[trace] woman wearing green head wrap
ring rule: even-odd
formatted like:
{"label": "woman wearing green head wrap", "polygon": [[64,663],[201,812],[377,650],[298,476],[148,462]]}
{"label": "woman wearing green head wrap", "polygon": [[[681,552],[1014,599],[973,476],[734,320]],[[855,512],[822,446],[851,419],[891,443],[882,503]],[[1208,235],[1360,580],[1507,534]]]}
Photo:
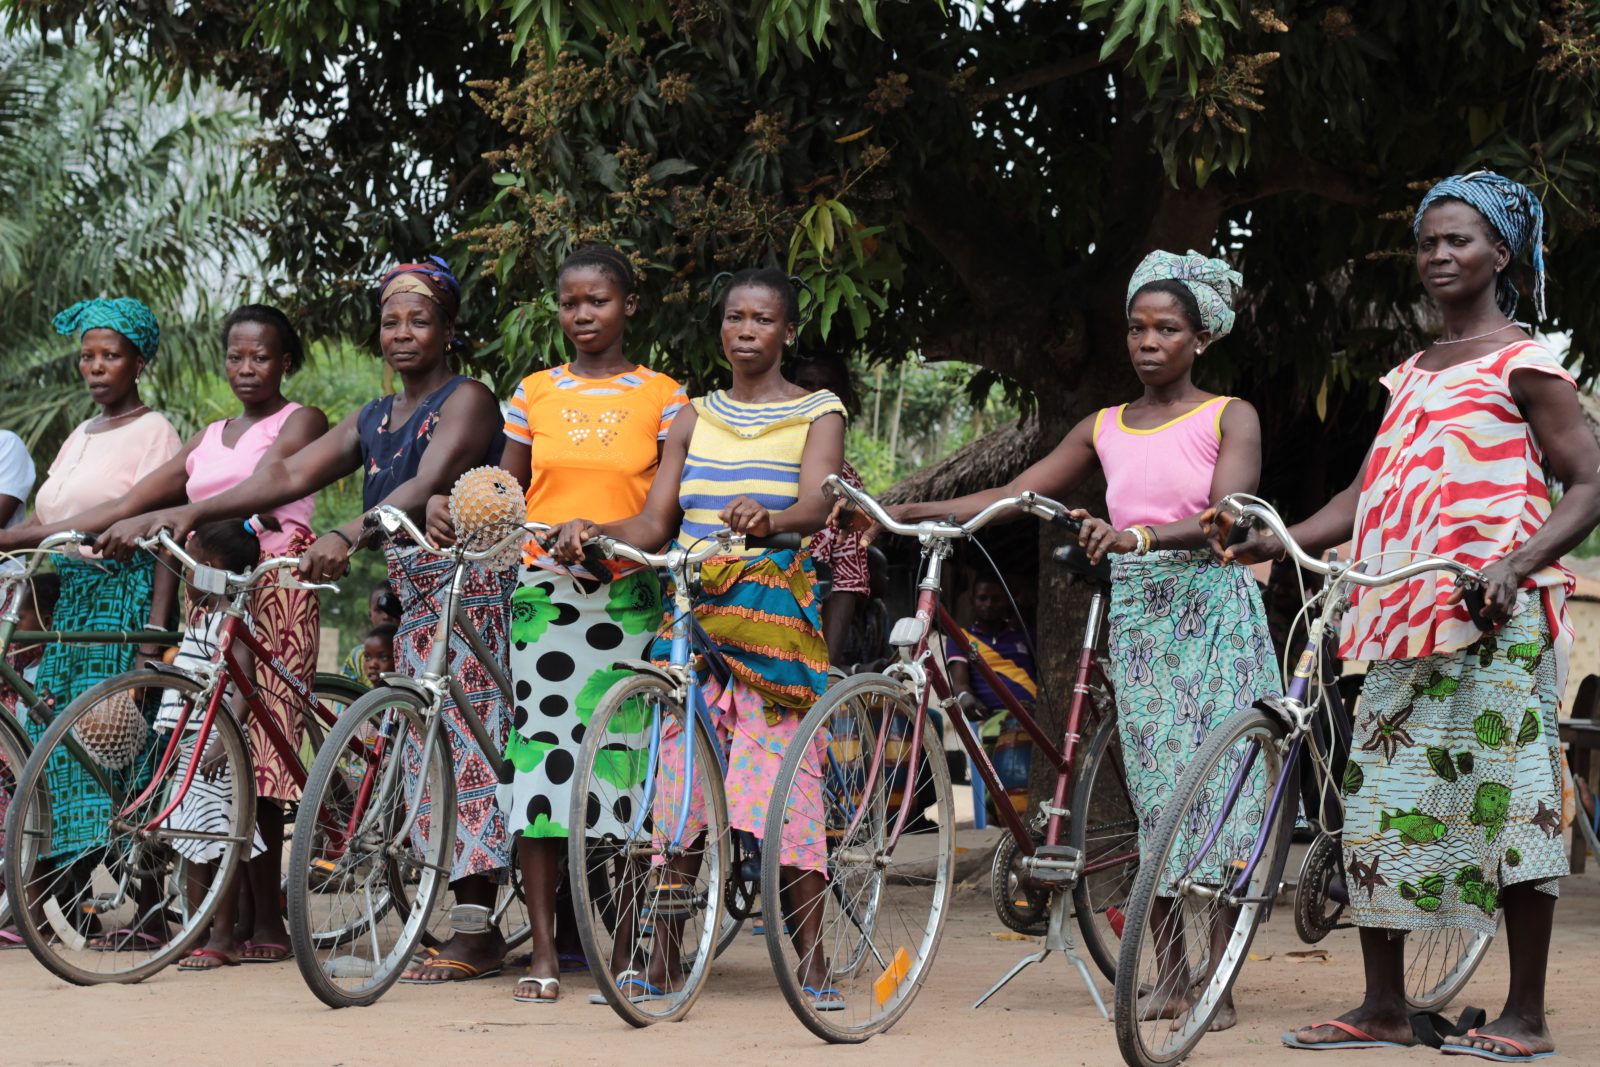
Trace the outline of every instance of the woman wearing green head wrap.
{"label": "woman wearing green head wrap", "polygon": [[[141,301],[126,298],[85,300],[60,313],[55,320],[57,332],[78,338],[80,373],[99,413],[75,428],[60,448],[36,497],[35,512],[22,527],[53,523],[118,498],[177,453],[182,443],[168,420],[141,401],[138,383],[143,370],[156,353],[160,330],[154,315]],[[95,558],[88,551],[53,558],[61,582],[54,627],[72,631],[166,629],[174,601],[175,583],[169,571],[156,571],[148,554],[124,563]],[[110,811],[103,790],[87,787],[88,772],[64,756],[47,770],[55,824],[49,863],[64,864],[96,847],[104,838]],[[48,693],[59,709],[98,682],[132,668],[137,653],[129,646],[55,644],[45,650],[36,679],[40,693]],[[43,728],[29,719],[25,725],[35,740]]]}
{"label": "woman wearing green head wrap", "polygon": [[[956,499],[902,505],[891,510],[900,521],[971,517],[994,501],[1028,490],[1060,499],[1103,472],[1110,523],[1081,511],[1080,544],[1094,563],[1111,555],[1112,603],[1108,617],[1110,665],[1129,787],[1143,839],[1156,830],[1165,801],[1213,726],[1280,688],[1260,594],[1246,569],[1220,565],[1207,550],[1199,517],[1225,494],[1256,491],[1261,464],[1259,419],[1247,401],[1203,392],[1191,379],[1195,361],[1234,326],[1233,297],[1242,278],[1225,263],[1192,251],[1184,255],[1155,250],[1137,266],[1127,289],[1127,352],[1144,390],[1137,399],[1084,418],[1050,454],[1003,486]],[[1179,1015],[1191,1000],[1184,959],[1182,920],[1158,902],[1151,922],[1167,927],[1175,981],[1144,999],[1141,1010],[1148,1019]],[[1238,824],[1225,828],[1245,848],[1260,821],[1262,789],[1255,789],[1256,805],[1240,804]],[[1236,1016],[1230,999],[1213,1020],[1215,1030],[1232,1026]]]}

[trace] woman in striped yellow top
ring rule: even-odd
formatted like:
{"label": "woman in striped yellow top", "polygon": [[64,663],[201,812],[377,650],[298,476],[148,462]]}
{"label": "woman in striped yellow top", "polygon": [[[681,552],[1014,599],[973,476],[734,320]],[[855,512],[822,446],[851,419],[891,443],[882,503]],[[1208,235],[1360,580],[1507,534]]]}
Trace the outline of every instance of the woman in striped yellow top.
{"label": "woman in striped yellow top", "polygon": [[[733,374],[731,387],[694,400],[674,421],[642,513],[630,519],[597,525],[581,519],[562,525],[552,555],[572,563],[582,559],[582,542],[600,533],[653,549],[674,538],[687,547],[722,527],[760,537],[781,533],[813,534],[825,524],[832,504],[821,483],[843,463],[844,406],[831,391],[809,392],[783,378],[779,363],[799,328],[798,300],[792,282],[774,270],[748,270],[734,275],[721,302],[721,341]],[[809,550],[748,550],[708,561],[702,572],[704,594],[697,604],[696,616],[734,673],[726,692],[706,691],[724,743],[730,747],[726,788],[731,826],[760,837],[778,771],[796,727],[826,686],[828,664]],[[825,889],[825,846],[820,783],[805,818],[791,818],[780,843],[785,885],[793,886],[783,910],[795,919],[800,981],[824,1005],[844,1006],[826,985],[827,963],[817,948],[821,909],[809,906]],[[680,982],[661,959],[654,959],[647,978],[658,989]],[[820,763],[811,780],[821,783]]]}

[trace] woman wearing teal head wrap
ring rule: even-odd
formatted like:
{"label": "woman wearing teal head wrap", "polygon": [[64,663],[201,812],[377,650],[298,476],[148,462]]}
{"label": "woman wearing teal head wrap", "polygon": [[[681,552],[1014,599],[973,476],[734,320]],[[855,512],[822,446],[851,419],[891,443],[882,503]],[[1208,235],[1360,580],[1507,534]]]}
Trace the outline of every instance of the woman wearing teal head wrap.
{"label": "woman wearing teal head wrap", "polygon": [[[98,413],[75,428],[61,446],[36,497],[34,514],[10,535],[53,524],[121,497],[177,453],[181,442],[169,422],[140,400],[138,377],[156,349],[160,332],[151,310],[135,299],[81,301],[56,317],[57,330],[79,337],[78,367]],[[170,571],[156,572],[148,554],[127,562],[88,558],[75,552],[53,557],[61,588],[53,623],[70,631],[167,629],[176,587]],[[81,765],[63,756],[48,765],[47,779],[52,796],[53,830],[47,853],[39,858],[48,868],[64,867],[103,844],[112,812],[107,793]],[[136,650],[128,646],[55,644],[45,649],[37,677],[38,687],[62,707],[96,684],[133,667]],[[30,720],[24,725],[36,740],[43,728]],[[143,649],[143,655],[158,656],[158,649]]]}

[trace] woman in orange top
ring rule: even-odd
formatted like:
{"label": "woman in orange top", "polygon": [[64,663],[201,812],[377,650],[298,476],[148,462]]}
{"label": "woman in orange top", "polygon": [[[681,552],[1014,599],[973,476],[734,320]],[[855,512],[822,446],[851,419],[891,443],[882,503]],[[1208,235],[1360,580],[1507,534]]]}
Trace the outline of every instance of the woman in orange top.
{"label": "woman in orange top", "polygon": [[[609,564],[615,578],[604,586],[580,566],[557,565],[536,542],[529,542],[512,604],[509,663],[515,691],[514,717],[506,754],[513,776],[499,788],[500,805],[515,832],[532,933],[530,972],[517,985],[515,1000],[548,1005],[559,997],[559,961],[554,937],[556,891],[568,828],[572,776],[587,724],[601,695],[626,672],[610,669],[617,660],[642,656],[663,616],[657,576],[628,564]],[[602,511],[606,520],[627,518],[642,509],[671,420],[687,398],[677,381],[632,362],[623,352],[624,327],[637,308],[633,271],[625,256],[613,248],[591,246],[576,251],[563,262],[558,275],[559,322],[577,353],[570,364],[534,372],[520,383],[507,409],[504,466],[526,487],[527,519],[552,524]],[[623,836],[627,814],[607,811],[590,795],[587,827]],[[452,538],[445,507],[430,507],[432,534]]]}

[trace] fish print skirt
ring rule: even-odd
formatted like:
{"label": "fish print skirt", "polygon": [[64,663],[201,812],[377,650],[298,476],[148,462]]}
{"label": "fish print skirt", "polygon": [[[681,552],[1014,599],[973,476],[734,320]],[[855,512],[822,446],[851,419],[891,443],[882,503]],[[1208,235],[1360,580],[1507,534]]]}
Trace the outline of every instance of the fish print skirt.
{"label": "fish print skirt", "polygon": [[1359,926],[1403,930],[1450,927],[1492,933],[1501,896],[1507,886],[1531,881],[1552,895],[1569,868],[1562,840],[1561,760],[1557,723],[1556,660],[1545,615],[1535,601],[1497,631],[1462,650],[1407,660],[1375,661],[1370,668],[1356,713],[1351,759],[1344,778],[1346,813],[1344,844],[1353,919]]}

